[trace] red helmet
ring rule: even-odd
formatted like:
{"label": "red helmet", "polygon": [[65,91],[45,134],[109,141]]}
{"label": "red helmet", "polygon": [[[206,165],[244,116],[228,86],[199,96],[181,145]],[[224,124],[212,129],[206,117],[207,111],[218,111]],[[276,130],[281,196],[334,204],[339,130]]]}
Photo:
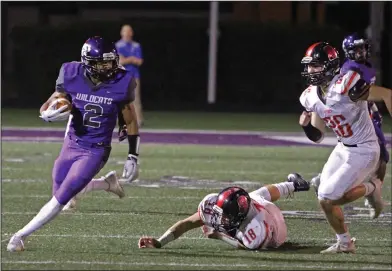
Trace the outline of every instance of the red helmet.
{"label": "red helmet", "polygon": [[223,190],[219,193],[217,201],[213,208],[212,220],[211,223],[215,230],[228,233],[230,235],[234,236],[238,228],[242,222],[246,217],[250,209],[251,199],[248,193],[243,189],[239,187],[228,187]]}
{"label": "red helmet", "polygon": [[[304,64],[304,70],[301,74],[307,81],[308,84],[315,85],[321,85],[330,82],[335,75],[339,72],[340,66],[340,62],[338,50],[326,42],[317,42],[310,46],[306,51],[305,55],[302,59],[301,64]],[[309,73],[308,68],[309,65],[322,67],[322,71]]]}

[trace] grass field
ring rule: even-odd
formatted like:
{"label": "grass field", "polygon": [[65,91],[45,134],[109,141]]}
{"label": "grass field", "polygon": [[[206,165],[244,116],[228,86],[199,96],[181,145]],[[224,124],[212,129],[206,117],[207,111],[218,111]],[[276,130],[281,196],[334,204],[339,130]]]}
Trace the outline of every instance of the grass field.
{"label": "grass field", "polygon": [[[245,270],[249,269],[264,270],[345,269],[349,270],[392,269],[391,206],[385,208],[385,216],[373,222],[364,215],[368,214],[360,209],[347,210],[350,231],[357,239],[357,255],[320,255],[319,251],[334,241],[334,235],[319,211],[313,191],[296,194],[294,199],[282,199],[276,204],[285,211],[289,234],[288,244],[276,251],[256,252],[238,251],[221,242],[202,238],[200,229],[195,231],[159,250],[138,250],[137,241],[141,235],[159,236],[173,223],[195,212],[199,201],[207,194],[227,185],[221,181],[246,181],[241,184],[250,190],[265,184],[283,180],[289,172],[298,171],[308,178],[319,171],[330,152],[330,148],[297,147],[214,147],[183,145],[142,145],[143,154],[141,179],[145,181],[126,187],[127,198],[120,200],[105,192],[95,192],[88,194],[80,201],[76,212],[62,214],[28,239],[25,253],[11,254],[5,251],[7,242],[2,242],[2,269],[41,270],[45,269],[138,270],[195,270],[230,269]],[[50,177],[52,164],[61,146],[57,143],[20,143],[2,142],[2,240],[6,240],[16,231],[26,224],[50,197],[51,185]],[[124,146],[116,144],[109,162],[101,173],[114,169],[121,172],[124,155]],[[169,183],[161,177],[171,175],[189,176],[204,181],[192,182]],[[384,199],[391,201],[391,175],[388,174],[384,190]],[[352,207],[362,207],[364,201],[356,201]],[[151,184],[155,187],[142,187],[141,184]]]}

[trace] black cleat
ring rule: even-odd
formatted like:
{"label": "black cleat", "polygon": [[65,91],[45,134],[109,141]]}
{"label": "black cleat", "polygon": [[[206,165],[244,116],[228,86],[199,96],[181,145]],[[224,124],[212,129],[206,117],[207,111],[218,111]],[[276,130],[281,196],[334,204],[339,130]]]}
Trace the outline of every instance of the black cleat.
{"label": "black cleat", "polygon": [[290,173],[287,178],[288,183],[289,182],[291,182],[294,184],[294,188],[295,188],[294,192],[307,191],[310,189],[310,185],[309,182],[304,179],[300,174],[296,173]]}

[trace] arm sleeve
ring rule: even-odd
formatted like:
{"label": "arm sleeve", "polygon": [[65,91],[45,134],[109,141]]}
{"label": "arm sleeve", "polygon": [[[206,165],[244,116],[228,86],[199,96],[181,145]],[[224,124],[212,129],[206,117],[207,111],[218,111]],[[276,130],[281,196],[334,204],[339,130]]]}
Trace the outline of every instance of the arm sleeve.
{"label": "arm sleeve", "polygon": [[64,85],[64,64],[63,64],[60,69],[58,77],[56,81],[55,91],[56,90],[58,92],[65,93],[66,91]]}

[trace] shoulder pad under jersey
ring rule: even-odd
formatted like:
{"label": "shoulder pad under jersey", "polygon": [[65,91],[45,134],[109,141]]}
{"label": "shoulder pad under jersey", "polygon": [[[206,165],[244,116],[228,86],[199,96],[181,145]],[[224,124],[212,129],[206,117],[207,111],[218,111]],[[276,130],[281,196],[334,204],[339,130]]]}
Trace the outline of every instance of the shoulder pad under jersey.
{"label": "shoulder pad under jersey", "polygon": [[79,62],[73,61],[74,62],[69,62],[63,63],[62,67],[64,72],[64,78],[69,79],[73,78],[83,73],[82,64],[83,63]]}
{"label": "shoulder pad under jersey", "polygon": [[354,70],[349,70],[349,71],[338,79],[335,83],[334,92],[338,92],[337,93],[342,95],[346,95],[346,94],[350,88],[352,88],[361,77],[360,73],[358,71]]}

